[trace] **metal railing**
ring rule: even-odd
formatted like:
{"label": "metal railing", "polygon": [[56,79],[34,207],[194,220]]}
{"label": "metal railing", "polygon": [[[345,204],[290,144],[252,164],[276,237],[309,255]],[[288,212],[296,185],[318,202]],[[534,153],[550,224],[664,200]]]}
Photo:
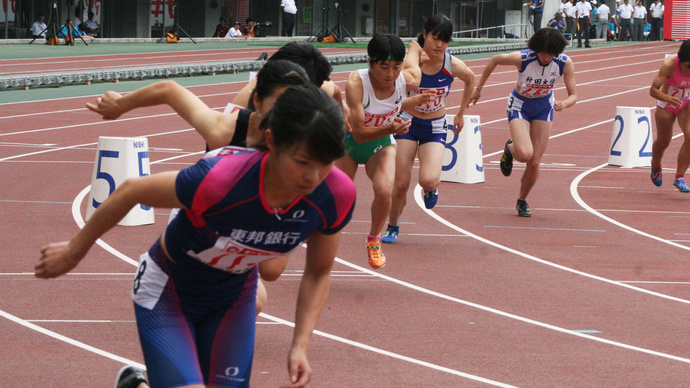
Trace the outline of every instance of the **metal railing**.
{"label": "metal railing", "polygon": [[506,38],[527,39],[532,33],[532,24],[511,24],[509,25],[503,25],[483,28],[459,31],[453,32],[452,37],[457,38]]}

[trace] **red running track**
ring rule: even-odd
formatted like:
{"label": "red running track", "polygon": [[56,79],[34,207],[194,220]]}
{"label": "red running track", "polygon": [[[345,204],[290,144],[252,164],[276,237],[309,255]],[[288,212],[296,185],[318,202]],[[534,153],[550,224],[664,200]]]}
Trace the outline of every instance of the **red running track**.
{"label": "red running track", "polygon": [[[556,115],[552,139],[544,159],[541,177],[529,198],[534,215],[528,219],[517,217],[514,207],[522,166],[518,163],[511,178],[502,177],[497,164],[508,134],[504,108],[516,71],[499,67],[486,84],[481,102],[467,111],[481,117],[486,183],[471,185],[441,183],[439,204],[430,212],[419,206],[419,193],[411,194],[402,219],[400,243],[384,247],[389,264],[378,273],[367,268],[364,244],[372,189],[362,170],[356,178],[359,197],[353,221],[345,230],[334,271],[331,294],[309,349],[314,387],[461,387],[490,385],[532,387],[682,387],[690,384],[690,346],[687,341],[690,312],[689,197],[670,187],[671,171],[665,171],[665,185],[658,189],[650,183],[648,168],[626,169],[607,165],[616,106],[653,107],[648,88],[665,55],[677,51],[678,43],[656,42],[567,52],[575,62],[579,103]],[[0,298],[0,386],[107,386],[124,363],[142,363],[129,293],[135,267],[116,254],[135,260],[164,228],[168,212],[159,209],[153,226],[118,227],[103,237],[109,248],[95,246],[75,273],[47,282],[30,275],[41,244],[66,239],[78,230],[85,203],[80,195],[89,186],[98,136],[148,136],[153,172],[182,168],[196,160],[204,142],[167,108],[153,108],[131,112],[118,121],[106,122],[80,107],[90,98],[67,98],[49,101],[0,105],[0,167],[4,183],[0,191],[2,245]],[[268,387],[287,383],[286,356],[291,340],[295,298],[305,252],[298,250],[281,279],[268,285],[269,304],[258,322],[253,386]],[[209,106],[224,107],[242,83],[193,87]],[[682,139],[674,139],[663,163],[669,169],[675,168],[675,156]],[[462,94],[457,84],[447,102],[457,107]],[[466,61],[479,75],[487,59]],[[339,71],[333,78],[342,85],[348,73]],[[557,98],[565,98],[562,81],[556,91]]]}

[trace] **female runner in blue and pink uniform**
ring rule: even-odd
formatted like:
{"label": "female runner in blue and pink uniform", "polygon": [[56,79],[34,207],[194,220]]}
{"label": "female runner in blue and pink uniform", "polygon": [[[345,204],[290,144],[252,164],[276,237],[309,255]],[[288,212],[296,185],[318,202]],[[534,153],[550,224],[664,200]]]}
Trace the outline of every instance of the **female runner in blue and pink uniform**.
{"label": "female runner in blue and pink uniform", "polygon": [[[527,164],[522,179],[516,208],[519,216],[530,217],[531,213],[526,198],[538,179],[540,162],[548,144],[554,117],[554,111],[560,111],[575,104],[577,100],[576,85],[574,75],[574,65],[571,59],[562,52],[568,43],[559,31],[549,27],[538,30],[528,41],[528,50],[506,54],[500,54],[493,56],[485,68],[471,99],[475,103],[479,100],[483,86],[497,65],[514,65],[518,71],[518,81],[508,98],[507,109],[511,138],[506,143],[500,165],[503,175],[510,176],[514,159]],[[563,75],[568,96],[565,100],[556,100],[552,89]]]}
{"label": "female runner in blue and pink uniform", "polygon": [[[312,375],[306,354],[311,334],[326,301],[330,284],[330,272],[340,240],[340,231],[350,220],[355,202],[355,185],[333,162],[343,155],[344,120],[340,106],[315,86],[289,88],[279,97],[272,111],[260,124],[265,133],[265,143],[256,145],[261,151],[237,152],[236,148],[205,159],[179,172],[168,172],[127,180],[97,210],[79,233],[72,240],[44,246],[34,272],[38,278],[51,278],[69,272],[83,259],[94,242],[121,219],[138,203],[156,207],[177,207],[183,209],[147,253],[142,255],[132,292],[142,348],[152,386],[177,387],[186,386],[249,387],[254,343],[257,266],[259,262],[287,255],[308,238],[305,269],[298,297],[294,336],[288,359],[291,387],[303,387]],[[138,376],[131,373],[120,377]]]}
{"label": "female runner in blue and pink uniform", "polygon": [[388,227],[381,241],[385,243],[396,243],[399,232],[399,219],[406,204],[414,159],[417,154],[419,161],[419,183],[424,191],[425,208],[432,209],[437,202],[447,129],[445,100],[450,91],[452,82],[457,78],[464,82],[464,90],[462,102],[453,122],[455,135],[462,130],[464,123],[463,116],[473,92],[476,75],[459,59],[454,57],[446,51],[453,31],[453,24],[445,15],[437,14],[426,19],[423,32],[417,40],[429,59],[419,66],[422,72],[419,88],[408,93],[409,97],[403,103],[404,112],[399,116],[404,120],[412,120],[408,133],[394,135],[397,145],[395,178],[391,209],[389,214]]}
{"label": "female runner in blue and pink uniform", "polygon": [[688,193],[690,189],[685,182],[684,175],[690,165],[690,109],[688,105],[690,101],[690,40],[685,40],[681,45],[678,53],[665,59],[650,89],[650,95],[656,99],[658,107],[655,112],[655,121],[657,129],[657,137],[653,144],[652,150],[651,179],[656,186],[662,186],[662,170],[661,163],[664,153],[672,138],[672,130],[674,122],[678,119],[678,123],[684,135],[684,141],[680,148],[677,158],[677,165],[676,174],[673,184],[681,192]]}

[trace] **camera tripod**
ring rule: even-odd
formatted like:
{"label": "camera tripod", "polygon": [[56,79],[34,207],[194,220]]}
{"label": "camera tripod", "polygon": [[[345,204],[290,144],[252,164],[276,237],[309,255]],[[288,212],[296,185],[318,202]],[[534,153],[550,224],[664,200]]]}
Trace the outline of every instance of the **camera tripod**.
{"label": "camera tripod", "polygon": [[345,43],[347,37],[353,42],[351,43],[356,43],[352,36],[351,36],[347,30],[341,23],[341,17],[346,11],[339,7],[339,2],[335,2],[335,7],[337,11],[337,24],[331,29],[330,34],[335,36],[338,43]]}
{"label": "camera tripod", "polygon": [[[180,31],[189,39],[195,44],[198,43],[177,23],[178,17],[178,6],[175,0],[171,0],[173,1],[172,12],[173,10],[173,24],[162,35],[158,42],[159,43],[165,39],[168,33],[173,32],[176,36],[180,36],[179,35],[178,31]],[[165,17],[167,5],[168,0],[164,0],[163,3],[164,12],[163,13],[163,28],[165,25]]]}
{"label": "camera tripod", "polygon": [[[67,22],[61,27],[59,27],[58,18],[58,9],[57,0],[53,0],[51,3],[48,19],[48,23],[45,29],[40,32],[37,37],[34,38],[28,43],[31,44],[45,33],[46,33],[46,45],[56,41],[59,36],[60,31],[64,30],[66,31],[65,38],[67,43],[73,46],[74,44],[74,28],[71,23]],[[75,34],[83,41],[85,45],[89,46],[80,34]],[[71,12],[71,7],[68,2],[68,16]],[[68,21],[72,19],[68,17]]]}
{"label": "camera tripod", "polygon": [[316,41],[322,41],[324,37],[328,36],[330,33],[330,28],[328,24],[329,14],[330,8],[328,0],[324,0],[322,10],[322,22],[318,30],[319,31],[314,31],[307,41],[309,42]]}

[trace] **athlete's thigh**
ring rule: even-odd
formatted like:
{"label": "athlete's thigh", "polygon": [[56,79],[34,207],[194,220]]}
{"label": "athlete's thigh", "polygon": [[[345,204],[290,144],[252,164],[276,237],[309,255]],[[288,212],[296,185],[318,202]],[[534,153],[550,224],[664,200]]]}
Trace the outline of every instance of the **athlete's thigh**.
{"label": "athlete's thigh", "polygon": [[[672,136],[672,132],[673,125],[676,119],[675,115],[664,108],[657,106],[655,113],[655,119],[657,139],[667,142],[670,142]],[[685,111],[686,112],[685,116],[687,117],[687,105],[681,112]],[[681,117],[680,113],[678,116],[679,120],[679,125],[680,123]]]}
{"label": "athlete's thigh", "polygon": [[683,107],[679,113],[677,117],[679,125],[683,133],[684,133],[685,141],[690,141],[690,104],[688,104]]}
{"label": "athlete's thigh", "polygon": [[533,155],[532,159],[540,160],[546,149],[548,144],[552,127],[553,121],[536,120],[532,120],[531,125],[530,131],[530,135],[533,147]]}
{"label": "athlete's thigh", "polygon": [[369,178],[371,179],[375,192],[382,189],[386,189],[391,190],[394,182],[396,168],[395,164],[396,152],[396,145],[389,145],[376,152],[365,164],[365,169]]}
{"label": "athlete's thigh", "polygon": [[411,172],[413,167],[415,156],[417,152],[418,145],[417,141],[404,139],[397,139],[397,146],[395,168],[395,178],[396,182],[403,183],[409,182],[411,177]]}
{"label": "athlete's thigh", "polygon": [[439,181],[443,163],[443,155],[446,148],[444,144],[437,142],[429,142],[421,145],[419,147],[418,155],[420,163],[419,177],[420,181],[426,180]]}
{"label": "athlete's thigh", "polygon": [[336,168],[337,167],[344,172],[353,180],[355,178],[358,166],[358,164],[350,155],[346,155],[335,161]]}
{"label": "athlete's thigh", "polygon": [[515,148],[518,154],[532,153],[533,148],[530,131],[531,126],[529,121],[522,119],[516,118],[511,120],[509,124],[510,128],[511,136]]}

